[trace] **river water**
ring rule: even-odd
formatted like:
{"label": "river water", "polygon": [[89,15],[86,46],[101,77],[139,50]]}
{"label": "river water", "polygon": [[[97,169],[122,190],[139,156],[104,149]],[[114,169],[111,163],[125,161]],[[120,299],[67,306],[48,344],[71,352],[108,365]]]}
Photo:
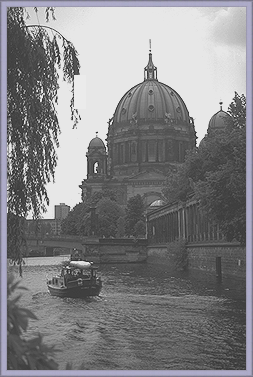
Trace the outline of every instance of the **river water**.
{"label": "river water", "polygon": [[200,271],[188,272],[174,272],[164,263],[156,263],[109,265],[99,265],[99,274],[104,282],[100,297],[85,299],[76,299],[52,297],[47,290],[46,279],[59,271],[63,256],[58,257],[28,258],[23,269],[22,285],[27,287],[30,291],[24,291],[20,303],[24,307],[31,309],[37,316],[39,320],[30,322],[28,335],[31,336],[38,332],[44,334],[44,342],[49,345],[55,344],[60,350],[54,357],[60,369],[65,369],[66,362],[72,362],[72,369],[99,370],[242,370],[246,368],[246,307],[245,284],[242,280],[227,279],[217,282],[215,277]]}

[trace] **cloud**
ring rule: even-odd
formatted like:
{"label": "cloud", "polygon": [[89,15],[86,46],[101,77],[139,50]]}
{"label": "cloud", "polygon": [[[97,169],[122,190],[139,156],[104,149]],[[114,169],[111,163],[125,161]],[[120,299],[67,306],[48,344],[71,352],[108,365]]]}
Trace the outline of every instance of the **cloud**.
{"label": "cloud", "polygon": [[246,7],[230,7],[228,8],[223,8],[218,11],[209,14],[209,21],[210,19],[210,14],[214,20],[211,21],[209,35],[211,41],[218,45],[223,45],[246,48]]}

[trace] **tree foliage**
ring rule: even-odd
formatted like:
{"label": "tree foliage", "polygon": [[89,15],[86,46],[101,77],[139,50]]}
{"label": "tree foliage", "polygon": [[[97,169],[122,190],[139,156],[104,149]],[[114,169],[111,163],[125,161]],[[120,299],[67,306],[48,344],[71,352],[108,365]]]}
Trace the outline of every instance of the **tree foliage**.
{"label": "tree foliage", "polygon": [[112,237],[116,237],[118,226],[118,221],[124,214],[124,210],[114,201],[107,198],[103,198],[98,202],[97,207],[98,223],[98,227],[97,232],[99,237],[105,237],[107,238]]}
{"label": "tree foliage", "polygon": [[90,235],[91,227],[91,207],[96,207],[96,214],[97,218],[96,229],[96,235],[100,237],[115,237],[117,232],[117,222],[119,217],[124,216],[124,212],[122,208],[116,203],[116,196],[114,191],[110,190],[105,190],[94,193],[89,201],[80,203],[75,206],[72,211],[70,211],[67,217],[63,220],[62,225],[62,233],[72,235],[81,235],[86,236]]}
{"label": "tree foliage", "polygon": [[126,235],[130,236],[131,235],[135,235],[135,225],[140,221],[145,221],[144,212],[144,205],[142,197],[139,194],[129,199],[127,203],[126,214]]}
{"label": "tree foliage", "polygon": [[134,229],[134,236],[138,237],[141,236],[145,236],[146,232],[146,225],[144,221],[142,220],[140,220],[135,224]]}
{"label": "tree foliage", "polygon": [[212,142],[218,143],[221,156],[220,162],[215,170],[206,172],[206,180],[197,182],[195,189],[196,194],[200,201],[201,205],[219,225],[225,236],[228,241],[236,240],[245,245],[246,239],[246,99],[244,95],[240,96],[236,93],[229,107],[229,111],[232,117],[232,121],[227,125],[226,130],[218,135],[211,135]]}
{"label": "tree foliage", "polygon": [[116,201],[117,199],[117,194],[115,190],[105,189],[104,190],[98,191],[93,193],[89,201],[87,202],[91,205],[92,205],[96,206],[101,199],[106,198],[110,199],[112,201]]}
{"label": "tree foliage", "polygon": [[[8,212],[20,217],[25,217],[29,211],[32,211],[34,218],[38,218],[41,213],[49,203],[46,187],[47,183],[54,178],[54,174],[57,161],[56,149],[59,145],[58,137],[60,133],[60,129],[57,112],[59,81],[59,72],[62,71],[63,80],[72,84],[72,97],[70,103],[70,111],[74,127],[77,123],[79,115],[74,108],[74,75],[79,73],[79,63],[76,51],[72,43],[67,40],[59,33],[53,29],[48,33],[49,28],[37,25],[27,27],[25,20],[27,15],[26,9],[21,7],[9,7],[7,14],[7,178]],[[50,13],[54,19],[53,8],[46,8],[46,18],[48,22]],[[20,253],[13,250],[12,254],[13,260],[20,260]]]}
{"label": "tree foliage", "polygon": [[117,220],[117,232],[116,236],[117,238],[121,238],[125,236],[125,213],[124,216],[120,216]]}
{"label": "tree foliage", "polygon": [[22,276],[22,265],[23,261],[22,259],[22,255],[25,254],[26,249],[25,220],[24,218],[16,215],[11,212],[8,212],[7,217],[7,257],[13,262],[19,264],[19,271]]}
{"label": "tree foliage", "polygon": [[78,204],[69,212],[67,217],[63,220],[62,219],[61,227],[62,233],[68,235],[85,235],[83,236],[89,235],[90,229],[90,208],[88,204],[82,202]]}
{"label": "tree foliage", "polygon": [[27,331],[29,319],[37,320],[37,318],[31,311],[25,308],[21,308],[18,303],[21,296],[19,295],[13,298],[9,297],[18,289],[27,289],[20,286],[18,282],[14,282],[14,276],[8,276],[7,293],[8,297],[7,304],[7,369],[12,370],[51,370],[58,369],[58,364],[53,360],[52,356],[57,350],[53,347],[49,347],[43,342],[41,334],[39,334],[35,337],[31,339],[26,339],[23,334]]}
{"label": "tree foliage", "polygon": [[[7,370],[56,370],[60,367],[53,358],[59,350],[54,346],[48,346],[44,343],[42,335],[39,332],[34,338],[28,338],[26,332],[27,332],[30,320],[39,320],[29,309],[21,307],[19,303],[21,296],[17,294],[17,290],[27,290],[27,288],[20,286],[20,281],[15,281],[14,276],[12,274],[8,275],[7,288]],[[65,369],[68,370],[74,369],[71,362],[67,362]],[[76,369],[81,370],[85,369],[84,362]]]}
{"label": "tree foliage", "polygon": [[192,193],[200,202],[201,206],[219,225],[226,238],[230,241],[234,239],[244,243],[246,235],[246,99],[244,95],[239,96],[235,91],[235,95],[229,107],[228,112],[232,117],[226,121],[227,124],[224,130],[216,131],[210,131],[200,144],[198,148],[188,152],[185,163],[178,167],[177,171],[169,174],[166,186],[163,191],[169,202],[178,200],[185,201]]}

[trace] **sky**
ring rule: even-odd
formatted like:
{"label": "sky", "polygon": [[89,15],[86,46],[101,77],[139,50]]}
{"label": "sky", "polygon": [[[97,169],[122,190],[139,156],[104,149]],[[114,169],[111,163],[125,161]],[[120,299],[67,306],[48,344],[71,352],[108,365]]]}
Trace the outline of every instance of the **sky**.
{"label": "sky", "polygon": [[223,102],[223,110],[227,111],[236,91],[239,95],[246,94],[246,8],[237,6],[229,7],[193,7],[168,6],[164,7],[153,6],[109,7],[85,7],[83,2],[81,7],[55,7],[56,21],[45,22],[45,8],[38,8],[37,16],[32,8],[27,8],[31,17],[26,24],[37,24],[50,26],[58,31],[67,39],[73,43],[77,51],[81,67],[80,72],[81,90],[76,90],[75,101],[82,119],[76,129],[72,128],[70,109],[70,86],[60,81],[58,115],[61,131],[60,146],[57,150],[58,162],[55,174],[55,182],[50,182],[47,187],[50,204],[43,218],[54,218],[54,206],[63,202],[72,208],[81,201],[81,190],[79,186],[87,174],[87,166],[86,152],[91,139],[98,135],[104,142],[108,131],[108,120],[112,117],[120,98],[131,88],[144,80],[144,67],[148,64],[149,44],[150,38],[154,65],[157,67],[157,77],[159,81],[166,84],[178,92],[184,101],[191,117],[193,117],[198,138],[197,143],[205,136],[210,118],[220,109],[219,101]]}

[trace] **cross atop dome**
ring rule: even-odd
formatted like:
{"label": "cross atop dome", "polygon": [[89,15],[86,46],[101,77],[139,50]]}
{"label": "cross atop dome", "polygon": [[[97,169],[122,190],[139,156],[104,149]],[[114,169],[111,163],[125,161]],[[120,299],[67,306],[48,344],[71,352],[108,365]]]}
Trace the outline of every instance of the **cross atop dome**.
{"label": "cross atop dome", "polygon": [[151,39],[149,39],[149,48],[150,46],[149,53],[149,60],[147,65],[144,69],[144,81],[147,80],[157,80],[157,67],[155,67],[152,60],[151,45]]}

